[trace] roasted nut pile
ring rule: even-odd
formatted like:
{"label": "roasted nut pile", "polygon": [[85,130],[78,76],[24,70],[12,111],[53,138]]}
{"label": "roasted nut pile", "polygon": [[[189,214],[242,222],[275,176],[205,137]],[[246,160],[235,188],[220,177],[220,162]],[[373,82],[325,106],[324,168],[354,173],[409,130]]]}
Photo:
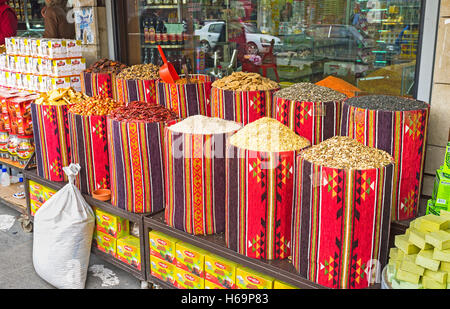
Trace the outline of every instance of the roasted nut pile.
{"label": "roasted nut pile", "polygon": [[159,71],[160,67],[153,64],[137,64],[139,65],[134,65],[130,67],[126,68],[120,72],[117,76],[118,79],[133,80],[156,80],[160,78]]}
{"label": "roasted nut pile", "polygon": [[85,72],[92,73],[113,73],[117,74],[121,72],[124,69],[128,67],[128,66],[122,63],[104,58],[99,60],[91,65],[90,67],[85,70]]}
{"label": "roasted nut pile", "polygon": [[169,121],[178,119],[177,114],[170,110],[162,106],[157,104],[153,104],[145,102],[133,102],[126,106],[122,106],[111,112],[110,117],[111,118],[117,121],[147,122],[145,123],[162,122]]}
{"label": "roasted nut pile", "polygon": [[203,81],[195,78],[190,78],[188,83],[188,81],[187,78],[181,78],[175,81],[176,84],[186,85],[184,84],[199,84],[204,83]]}
{"label": "roasted nut pile", "polygon": [[282,124],[278,121],[272,118],[264,117],[247,125],[229,139],[230,144],[239,148],[257,151],[272,152],[276,152],[300,150],[306,147],[310,146],[310,142],[306,139],[296,134],[286,126]]}
{"label": "roasted nut pile", "polygon": [[276,97],[281,98],[292,101],[299,102],[324,102],[341,101],[346,99],[348,97],[346,95],[329,88],[320,86],[310,83],[298,83],[278,91],[273,95]]}
{"label": "roasted nut pile", "polygon": [[315,164],[338,169],[356,169],[361,170],[366,169],[381,168],[393,162],[393,158],[386,152],[378,149],[366,146],[349,137],[336,136],[310,148],[303,151],[300,155],[305,159]]}
{"label": "roasted nut pile", "polygon": [[270,90],[279,89],[279,85],[275,82],[256,73],[235,72],[230,75],[214,82],[212,86],[223,90],[244,91],[266,91]]}
{"label": "roasted nut pile", "polygon": [[110,98],[104,97],[90,97],[85,100],[77,103],[70,108],[69,111],[70,113],[86,116],[93,116],[91,115],[99,116],[103,116],[108,115],[115,109],[123,105],[123,102],[117,102]]}
{"label": "roasted nut pile", "polygon": [[77,92],[71,88],[62,88],[60,89],[56,89],[45,93],[41,93],[39,98],[35,100],[35,104],[44,105],[67,105],[76,104],[83,101],[89,97],[80,92]]}

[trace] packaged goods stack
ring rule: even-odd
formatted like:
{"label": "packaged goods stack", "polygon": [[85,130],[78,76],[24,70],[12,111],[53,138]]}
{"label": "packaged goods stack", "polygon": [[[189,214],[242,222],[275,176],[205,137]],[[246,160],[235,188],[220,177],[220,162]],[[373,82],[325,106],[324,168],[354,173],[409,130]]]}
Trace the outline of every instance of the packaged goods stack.
{"label": "packaged goods stack", "polygon": [[417,218],[411,222],[405,234],[395,236],[395,247],[390,249],[389,258],[389,263],[386,268],[384,279],[387,284],[394,289],[450,289],[450,213],[442,209],[440,216],[429,214],[425,216]]}
{"label": "packaged goods stack", "polygon": [[30,212],[32,216],[35,216],[37,210],[56,193],[56,190],[51,189],[36,182],[30,180],[29,183],[29,188],[30,208]]}
{"label": "packaged goods stack", "polygon": [[274,99],[276,106],[276,113],[275,118],[282,123],[301,136],[309,140],[314,145],[340,134],[340,121],[342,101],[346,99],[346,95],[326,87],[319,86],[309,83],[298,83],[274,93]]}
{"label": "packaged goods stack", "polygon": [[295,198],[292,225],[292,263],[301,276],[319,284],[332,288],[356,289],[367,288],[377,280],[373,275],[380,271],[380,266],[372,262],[377,261],[382,265],[386,265],[388,247],[391,205],[391,193],[394,166],[392,157],[386,152],[366,146],[348,137],[334,137],[301,152],[297,159],[296,169]]}
{"label": "packaged goods stack", "polygon": [[108,117],[107,126],[111,188],[111,199],[113,206],[135,213],[148,213],[161,210],[165,207],[164,172],[164,124],[179,119],[175,113],[159,105],[142,102],[132,102],[127,106],[123,106],[113,111]]}
{"label": "packaged goods stack", "polygon": [[395,161],[394,174],[394,188],[392,192],[392,220],[404,220],[413,218],[417,215],[423,174],[425,149],[430,105],[421,101],[400,97],[380,95],[369,95],[367,96],[353,97],[343,102],[341,129],[341,135],[351,137],[365,145],[383,150],[392,155]]}
{"label": "packaged goods stack", "polygon": [[130,234],[130,222],[126,219],[120,217],[109,213],[94,206],[94,210],[96,219],[96,229],[94,230],[93,243],[98,249],[120,260],[125,263],[130,265],[139,270],[141,270],[142,265],[141,260],[140,241],[138,237]]}
{"label": "packaged goods stack", "polygon": [[290,254],[291,223],[294,194],[294,177],[297,156],[299,151],[310,146],[310,142],[304,138],[299,136],[278,121],[274,119],[264,117],[247,125],[229,139],[226,158],[226,243],[229,248],[241,254],[258,259],[286,259]]}
{"label": "packaged goods stack", "polygon": [[194,74],[196,75],[190,75],[189,78],[183,77],[178,80],[174,83],[167,83],[161,80],[157,81],[157,103],[177,113],[180,118],[185,118],[196,115],[211,116],[211,107],[210,102],[212,85],[213,79],[207,75]]}
{"label": "packaged goods stack", "polygon": [[450,141],[447,145],[444,163],[436,172],[436,176],[433,190],[432,194],[432,198],[427,202],[427,214],[432,214],[439,215],[441,210],[450,211]]}
{"label": "packaged goods stack", "polygon": [[215,81],[212,85],[211,104],[211,116],[216,117],[241,123],[245,125],[261,118],[266,117],[272,117],[273,113],[273,94],[280,89],[280,86],[275,82],[256,73],[235,72],[228,76]]}
{"label": "packaged goods stack", "polygon": [[62,89],[58,89],[45,93],[41,93],[39,97],[31,105],[31,113],[33,124],[33,128],[36,152],[37,175],[48,180],[58,182],[67,181],[67,178],[63,172],[63,167],[68,166],[71,162],[69,129],[68,120],[68,109],[70,105],[79,103],[87,98],[84,94],[75,91],[71,88],[66,88]]}
{"label": "packaged goods stack", "polygon": [[93,97],[97,96],[113,98],[116,102],[118,98],[116,83],[116,76],[128,66],[125,64],[107,59],[100,59],[82,72],[81,73],[81,86],[82,92],[88,96]]}
{"label": "packaged goods stack", "polygon": [[0,86],[15,89],[39,92],[47,92],[55,89],[71,87],[77,91],[81,91],[80,73],[86,69],[86,65],[85,60],[82,56],[81,45],[81,41],[61,39],[42,39],[32,38],[12,37],[5,40],[6,52],[0,55]]}
{"label": "packaged goods stack", "polygon": [[72,104],[68,112],[68,117],[71,157],[72,163],[79,163],[81,168],[76,183],[81,192],[92,195],[96,190],[103,189],[110,189],[110,175],[107,132],[107,116],[115,109],[123,105],[123,102],[115,102],[113,99],[105,97],[91,97],[84,100]]}
{"label": "packaged goods stack", "polygon": [[159,66],[151,64],[141,64],[139,65],[135,65],[124,69],[117,75],[115,87],[116,85],[117,100],[126,104],[136,101],[147,102],[154,104],[157,100],[156,89],[156,83],[159,78]]}
{"label": "packaged goods stack", "polygon": [[196,115],[165,128],[165,148],[166,160],[165,164],[166,200],[165,218],[168,225],[195,235],[208,235],[225,232],[225,165],[226,143],[229,137],[241,128],[241,124],[217,118],[211,118],[204,116]]}

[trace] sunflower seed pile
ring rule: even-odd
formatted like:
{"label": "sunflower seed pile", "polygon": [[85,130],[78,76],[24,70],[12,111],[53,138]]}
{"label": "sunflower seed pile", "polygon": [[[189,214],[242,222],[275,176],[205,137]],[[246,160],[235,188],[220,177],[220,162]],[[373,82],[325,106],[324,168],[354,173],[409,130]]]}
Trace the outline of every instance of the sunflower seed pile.
{"label": "sunflower seed pile", "polygon": [[157,66],[153,64],[137,64],[139,65],[134,65],[125,69],[119,73],[117,77],[118,79],[133,80],[153,80],[158,79],[160,78],[159,71],[159,66]]}
{"label": "sunflower seed pile", "polygon": [[347,98],[346,95],[329,88],[320,86],[310,83],[303,82],[305,83],[298,83],[291,86],[283,89],[275,93],[275,97],[286,99],[291,101],[304,102],[322,102],[341,101]]}
{"label": "sunflower seed pile", "polygon": [[352,169],[363,170],[383,167],[393,162],[393,158],[387,152],[374,148],[366,146],[349,137],[337,136],[325,141],[317,145],[311,147],[303,151],[300,155],[305,159],[317,165],[333,168],[342,169]]}
{"label": "sunflower seed pile", "polygon": [[428,107],[426,103],[412,99],[401,97],[385,95],[370,95],[366,96],[354,97],[347,100],[346,103],[351,106],[360,108],[364,109],[375,110],[400,111],[406,111],[424,109]]}

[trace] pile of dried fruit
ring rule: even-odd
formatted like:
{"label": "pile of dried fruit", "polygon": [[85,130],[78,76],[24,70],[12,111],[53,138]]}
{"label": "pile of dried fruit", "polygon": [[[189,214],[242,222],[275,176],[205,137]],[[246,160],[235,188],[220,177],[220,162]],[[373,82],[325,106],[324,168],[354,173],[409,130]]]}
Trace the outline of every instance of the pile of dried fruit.
{"label": "pile of dried fruit", "polygon": [[169,121],[178,119],[178,115],[172,111],[162,106],[157,104],[153,104],[146,102],[133,102],[126,106],[122,106],[111,112],[110,116],[113,120],[120,121],[147,122],[145,123],[162,122]]}
{"label": "pile of dried fruit", "polygon": [[123,102],[117,102],[110,98],[104,97],[90,97],[85,100],[80,102],[70,107],[69,111],[70,113],[86,116],[103,116],[108,115],[115,109],[123,105]]}
{"label": "pile of dried fruit", "polygon": [[380,168],[392,163],[394,159],[387,152],[374,148],[366,146],[349,137],[336,136],[310,148],[303,151],[300,155],[305,159],[317,165],[340,169],[355,169],[362,170],[367,169]]}
{"label": "pile of dried fruit", "polygon": [[261,76],[260,74],[256,73],[235,72],[230,75],[216,81],[211,86],[224,90],[243,91],[266,91],[270,90],[279,89],[279,85],[275,82],[267,78]]}
{"label": "pile of dried fruit", "polygon": [[139,65],[134,65],[130,67],[126,68],[120,72],[117,76],[118,79],[133,80],[156,80],[160,78],[159,71],[160,67],[153,64],[137,64]]}
{"label": "pile of dried fruit", "polygon": [[81,102],[88,98],[84,93],[78,92],[71,88],[59,88],[61,89],[56,89],[45,93],[41,93],[39,98],[35,100],[35,104],[44,105],[67,105],[76,104]]}
{"label": "pile of dried fruit", "polygon": [[126,64],[121,63],[117,61],[113,61],[105,58],[103,58],[94,63],[88,68],[84,71],[90,73],[113,73],[117,74],[121,72],[123,70],[128,67]]}
{"label": "pile of dried fruit", "polygon": [[255,151],[278,152],[300,150],[306,147],[310,146],[310,142],[306,139],[296,134],[286,126],[274,119],[266,117],[250,123],[229,139],[230,144],[236,147]]}

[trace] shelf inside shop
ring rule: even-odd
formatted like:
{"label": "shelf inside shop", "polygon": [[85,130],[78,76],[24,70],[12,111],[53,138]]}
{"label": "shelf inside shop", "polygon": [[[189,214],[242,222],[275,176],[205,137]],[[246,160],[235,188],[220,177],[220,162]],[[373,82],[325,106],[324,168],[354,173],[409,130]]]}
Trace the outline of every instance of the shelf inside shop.
{"label": "shelf inside shop", "polygon": [[178,9],[178,5],[172,5],[168,4],[170,5],[146,5],[142,6],[142,9]]}
{"label": "shelf inside shop", "polygon": [[163,289],[178,289],[173,285],[171,284],[153,276],[148,276],[147,281],[154,284],[159,286]]}
{"label": "shelf inside shop", "polygon": [[168,226],[164,221],[164,211],[154,215],[144,217],[144,233],[148,233],[150,229],[159,231],[163,233],[198,247],[229,260],[233,261],[243,266],[272,277],[279,280],[298,287],[306,289],[327,289],[325,287],[310,281],[297,274],[295,269],[291,263],[287,260],[280,260],[268,261],[253,259],[240,254],[226,247],[225,238],[224,234],[205,236],[195,236],[173,228]]}
{"label": "shelf inside shop", "polygon": [[12,159],[1,158],[0,161],[0,165],[5,165],[11,168],[15,169],[24,170],[25,168],[26,167],[22,165],[18,162],[10,160]]}
{"label": "shelf inside shop", "polygon": [[[184,47],[186,45],[159,45],[164,49],[180,49]],[[141,47],[146,48],[158,48],[158,45],[148,44],[142,44]]]}
{"label": "shelf inside shop", "polygon": [[14,199],[13,194],[23,191],[24,192],[26,191],[18,186],[25,184],[23,183],[18,183],[16,184],[11,184],[10,186],[4,187],[0,187],[0,203],[5,205],[23,214],[26,214],[27,212],[26,198],[20,199],[15,198]]}

